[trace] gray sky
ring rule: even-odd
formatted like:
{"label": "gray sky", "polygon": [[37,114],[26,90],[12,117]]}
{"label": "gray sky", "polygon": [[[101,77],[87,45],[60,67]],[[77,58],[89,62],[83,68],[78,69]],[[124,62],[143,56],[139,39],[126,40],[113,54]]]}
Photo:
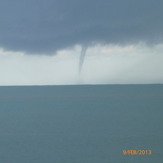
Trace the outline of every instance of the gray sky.
{"label": "gray sky", "polygon": [[45,0],[0,0],[0,47],[8,50],[23,51],[30,54],[37,53],[49,54],[55,51],[78,44],[82,45],[85,44],[99,43],[106,44],[129,44],[142,41],[149,43],[155,43],[162,42],[163,30],[163,23],[162,19],[163,15],[163,0]]}
{"label": "gray sky", "polygon": [[[163,63],[162,65],[163,57],[163,0],[0,0],[0,85],[33,85],[66,84],[116,84],[163,83]],[[80,55],[82,47],[87,47],[87,50],[82,71],[80,75],[78,73],[78,67]]]}

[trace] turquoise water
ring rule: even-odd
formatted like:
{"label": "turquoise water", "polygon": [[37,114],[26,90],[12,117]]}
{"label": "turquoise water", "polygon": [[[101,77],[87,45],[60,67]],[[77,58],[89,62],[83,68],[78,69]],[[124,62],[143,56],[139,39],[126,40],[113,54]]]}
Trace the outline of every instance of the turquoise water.
{"label": "turquoise water", "polygon": [[[0,162],[3,163],[138,163],[158,163],[163,162],[163,85],[98,85],[96,86],[87,85],[83,86],[32,86],[10,87],[0,87]],[[131,150],[152,150],[152,155],[123,155],[122,149]]]}

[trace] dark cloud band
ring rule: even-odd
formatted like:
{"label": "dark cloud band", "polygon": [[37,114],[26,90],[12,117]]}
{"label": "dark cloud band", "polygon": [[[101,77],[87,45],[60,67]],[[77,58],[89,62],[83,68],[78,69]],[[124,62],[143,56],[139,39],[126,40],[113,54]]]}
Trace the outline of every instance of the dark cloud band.
{"label": "dark cloud band", "polygon": [[163,30],[163,23],[162,19],[163,13],[163,1],[161,0],[153,1],[155,0],[88,0],[34,0],[16,0],[12,1],[8,0],[2,0],[0,3],[0,47],[12,50],[21,50],[30,54],[35,53],[45,53],[49,54],[57,50],[78,44],[86,44],[88,45],[94,43],[104,43],[121,44],[142,41],[150,43],[155,43],[162,42]]}

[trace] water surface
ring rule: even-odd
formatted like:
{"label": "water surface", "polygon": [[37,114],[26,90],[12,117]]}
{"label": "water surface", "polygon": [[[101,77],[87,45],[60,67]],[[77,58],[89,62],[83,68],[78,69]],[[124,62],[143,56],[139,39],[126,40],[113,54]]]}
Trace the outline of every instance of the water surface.
{"label": "water surface", "polygon": [[[0,87],[0,162],[5,163],[138,163],[158,163],[163,162],[163,85],[97,85],[93,86],[89,85],[83,86],[31,86],[9,87]],[[152,150],[152,155],[135,156],[123,155],[122,149],[131,150]]]}

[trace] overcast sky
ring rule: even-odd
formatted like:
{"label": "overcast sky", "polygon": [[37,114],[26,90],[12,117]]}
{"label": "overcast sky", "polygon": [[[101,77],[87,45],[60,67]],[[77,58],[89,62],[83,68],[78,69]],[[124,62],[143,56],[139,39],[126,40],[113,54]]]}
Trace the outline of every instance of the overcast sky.
{"label": "overcast sky", "polygon": [[[163,74],[162,76],[163,67],[161,61],[163,61],[163,23],[162,19],[163,15],[163,0],[45,0],[1,0],[0,5],[0,85],[24,85],[28,84],[32,85],[43,84],[91,84],[142,83],[163,83]],[[88,46],[82,72],[79,76],[78,72],[79,55],[81,51],[82,46]]]}

